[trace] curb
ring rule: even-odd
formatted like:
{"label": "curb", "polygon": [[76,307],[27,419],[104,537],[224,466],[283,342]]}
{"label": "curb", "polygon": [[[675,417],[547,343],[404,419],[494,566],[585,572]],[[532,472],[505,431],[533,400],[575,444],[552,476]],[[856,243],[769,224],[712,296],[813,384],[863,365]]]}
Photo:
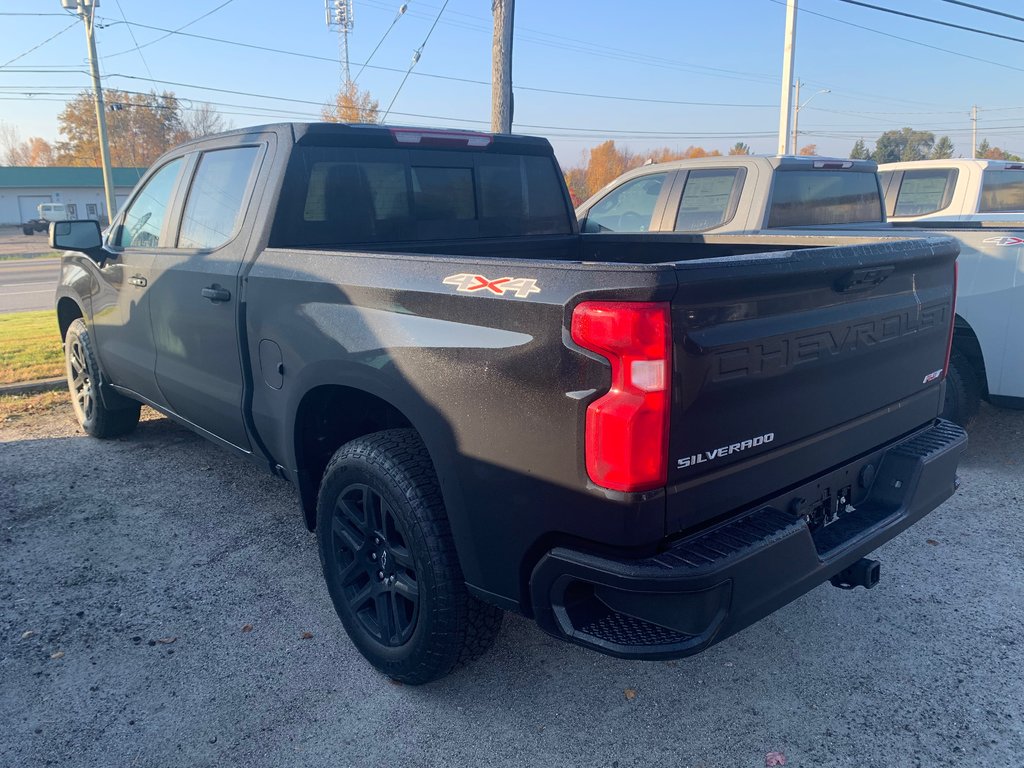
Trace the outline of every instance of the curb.
{"label": "curb", "polygon": [[59,390],[67,386],[65,377],[58,377],[25,382],[0,385],[0,396],[9,395],[15,395],[34,394],[49,391]]}

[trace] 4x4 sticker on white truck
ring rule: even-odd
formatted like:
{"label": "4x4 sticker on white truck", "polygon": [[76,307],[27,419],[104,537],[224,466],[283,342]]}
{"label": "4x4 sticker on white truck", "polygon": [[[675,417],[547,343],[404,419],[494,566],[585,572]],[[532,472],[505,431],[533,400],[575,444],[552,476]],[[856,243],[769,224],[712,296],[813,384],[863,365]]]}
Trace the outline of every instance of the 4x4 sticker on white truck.
{"label": "4x4 sticker on white truck", "polygon": [[999,246],[1011,246],[1024,244],[1024,238],[1013,236],[993,236],[983,240],[983,243],[992,244]]}
{"label": "4x4 sticker on white truck", "polygon": [[516,298],[525,298],[534,293],[539,293],[541,289],[536,285],[536,279],[503,277],[491,280],[481,275],[466,273],[462,273],[449,276],[443,279],[443,284],[457,286],[457,291],[470,293],[485,290],[501,296],[510,291]]}

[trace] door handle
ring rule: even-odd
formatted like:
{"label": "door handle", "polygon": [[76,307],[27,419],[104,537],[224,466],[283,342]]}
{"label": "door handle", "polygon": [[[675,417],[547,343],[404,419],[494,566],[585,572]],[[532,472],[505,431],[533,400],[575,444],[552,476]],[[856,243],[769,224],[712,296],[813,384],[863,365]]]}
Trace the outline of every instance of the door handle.
{"label": "door handle", "polygon": [[139,287],[145,287],[147,284],[147,279],[140,275],[135,275],[130,278],[131,285],[132,284]]}
{"label": "door handle", "polygon": [[231,296],[230,292],[216,284],[213,284],[212,286],[204,288],[200,291],[202,296],[214,303],[222,302],[226,302],[230,300]]}

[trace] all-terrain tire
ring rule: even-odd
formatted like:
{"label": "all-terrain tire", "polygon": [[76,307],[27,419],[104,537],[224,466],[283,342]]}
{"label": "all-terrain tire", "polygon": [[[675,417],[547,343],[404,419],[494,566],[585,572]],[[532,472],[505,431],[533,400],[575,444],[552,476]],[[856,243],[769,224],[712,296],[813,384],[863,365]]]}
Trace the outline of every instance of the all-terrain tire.
{"label": "all-terrain tire", "polygon": [[419,436],[412,429],[394,429],[363,436],[340,447],[327,466],[319,492],[317,506],[317,536],[324,575],[333,604],[354,645],[372,665],[391,678],[409,684],[422,684],[443,677],[461,664],[479,657],[491,647],[500,629],[503,611],[470,595],[466,587],[433,465]]}
{"label": "all-terrain tire", "polygon": [[91,436],[102,439],[113,438],[127,434],[135,428],[140,418],[140,404],[127,398],[117,395],[117,408],[108,407],[99,390],[101,378],[99,365],[94,352],[88,328],[83,319],[79,318],[71,323],[65,336],[64,344],[68,387],[75,415],[82,429]]}
{"label": "all-terrain tire", "polygon": [[972,426],[980,410],[981,394],[981,385],[977,373],[966,356],[955,350],[951,355],[949,368],[946,380],[945,400],[942,417],[954,422],[967,429]]}

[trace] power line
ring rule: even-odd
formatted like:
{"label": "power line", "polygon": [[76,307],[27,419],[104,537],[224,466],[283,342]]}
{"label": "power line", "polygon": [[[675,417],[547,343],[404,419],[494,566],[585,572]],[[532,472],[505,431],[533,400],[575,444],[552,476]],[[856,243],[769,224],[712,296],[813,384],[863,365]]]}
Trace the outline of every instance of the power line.
{"label": "power line", "polygon": [[[842,24],[923,47],[976,61],[997,66],[1016,71],[1024,72],[1024,68],[1013,66],[1002,62],[985,59],[927,43],[893,34],[818,12],[801,7],[799,13],[808,14],[831,20]],[[776,4],[785,5],[785,0],[768,0]]]}
{"label": "power line", "polygon": [[[671,105],[685,106],[770,108],[777,109],[778,104],[734,103],[708,102],[631,97],[516,85],[515,90],[618,101],[635,101],[641,103],[657,103]],[[133,26],[206,41],[323,62],[337,63],[337,59],[328,57],[204,35],[176,31],[131,21],[114,23],[124,23]],[[412,76],[423,77],[486,86],[490,86],[490,81],[424,72],[411,72]],[[371,64],[367,60],[361,67],[407,75],[410,70]]]}
{"label": "power line", "polygon": [[414,66],[420,59],[423,49],[429,40],[441,17],[448,4],[449,0],[445,0],[426,36],[423,42],[419,48],[415,50],[412,60],[396,92],[387,108],[383,114],[382,121],[386,119],[405,84]]}
{"label": "power line", "polygon": [[945,2],[956,5],[969,8],[991,14],[1008,18],[1019,21],[1024,21],[1024,17],[1018,16],[1005,12],[994,9],[981,6],[959,0],[942,0]]}
{"label": "power line", "polygon": [[[62,29],[50,37],[37,44],[31,48],[18,55],[1,65],[0,64],[0,69],[4,68],[18,60],[23,58],[64,33],[69,30],[77,24],[77,19],[68,26]],[[52,14],[55,15],[65,15],[63,14]]]}
{"label": "power line", "polygon": [[[134,48],[109,54],[105,58],[111,58],[129,53],[154,44],[161,41],[174,34],[177,34],[186,28],[209,16],[235,0],[226,0],[226,1],[200,16],[173,30],[163,30],[167,33],[162,36],[141,45],[135,41],[134,35],[132,35],[133,42],[137,43]],[[124,23],[130,26],[134,24],[124,19]],[[144,25],[133,25],[135,26],[142,26]],[[124,15],[122,11],[122,19]]]}
{"label": "power line", "polygon": [[[134,31],[130,25],[128,25],[129,33],[135,46],[134,50],[138,52],[141,60],[145,68],[151,79],[153,76],[148,64],[142,52],[134,33]],[[119,0],[115,0],[119,12],[123,20],[127,23],[127,20]]]}
{"label": "power line", "polygon": [[907,18],[923,21],[942,26],[971,32],[992,37],[1020,43],[1024,42],[1021,38],[1010,36],[944,21],[930,18],[897,10],[874,5],[858,0],[838,0],[841,2]]}
{"label": "power line", "polygon": [[408,3],[403,3],[399,9],[391,23],[369,55],[363,64],[352,82],[355,83],[369,64],[378,50],[401,17],[406,13],[408,7]]}

